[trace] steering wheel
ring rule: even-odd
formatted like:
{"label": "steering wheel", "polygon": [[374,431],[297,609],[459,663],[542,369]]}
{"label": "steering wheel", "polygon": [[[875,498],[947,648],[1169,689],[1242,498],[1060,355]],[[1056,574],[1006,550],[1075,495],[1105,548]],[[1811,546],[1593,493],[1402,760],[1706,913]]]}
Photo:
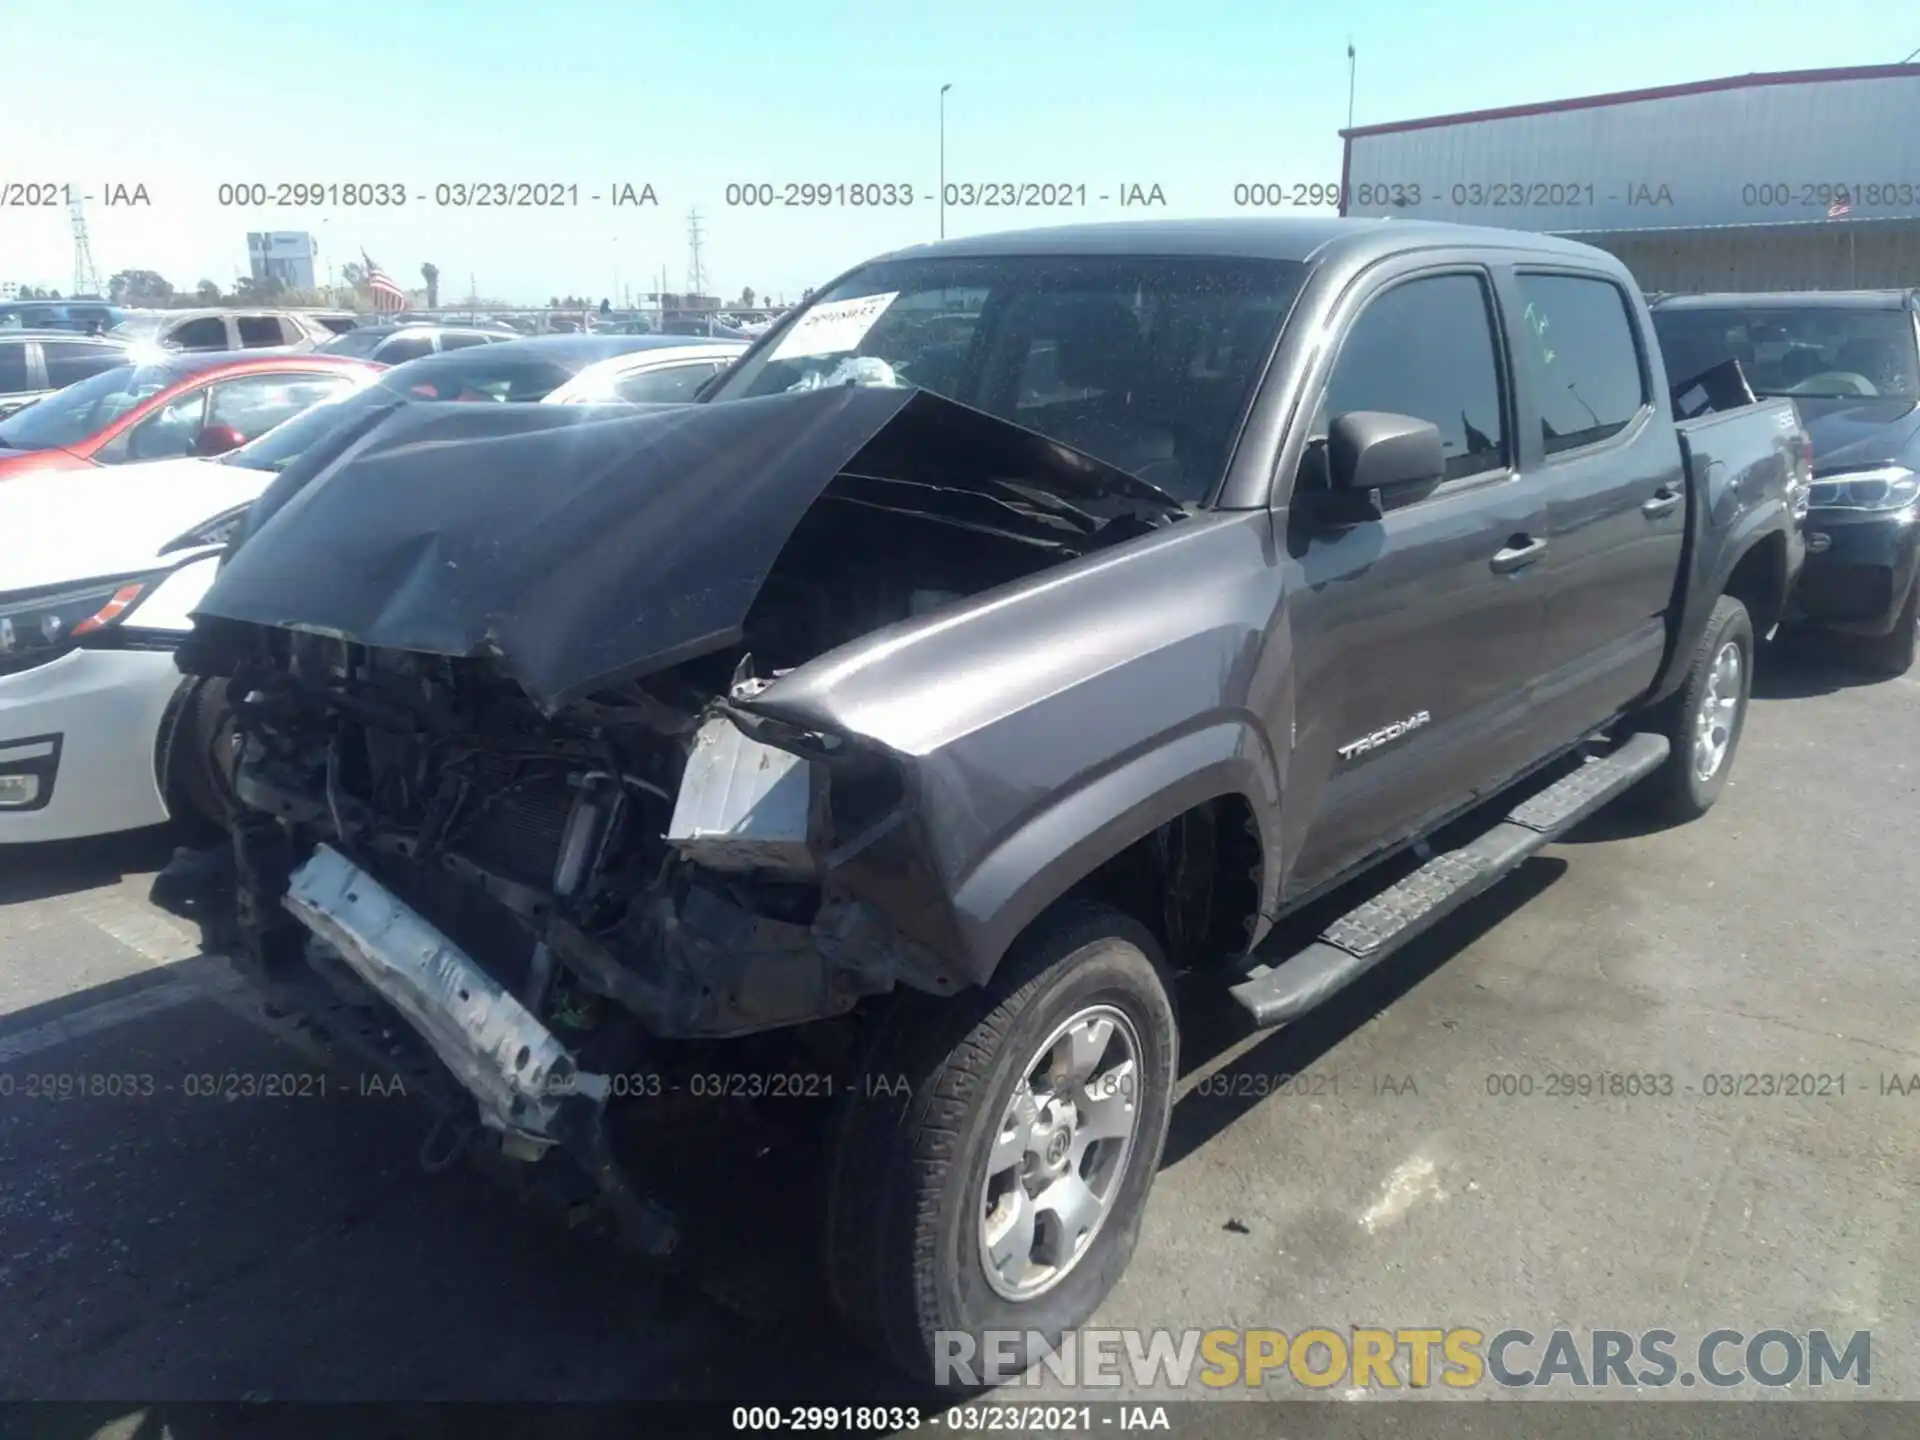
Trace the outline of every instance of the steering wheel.
{"label": "steering wheel", "polygon": [[1847,386],[1852,394],[1865,397],[1877,397],[1879,393],[1872,381],[1867,377],[1856,372],[1827,371],[1808,376],[1786,389],[1787,395],[1816,394],[1833,390],[1837,384]]}

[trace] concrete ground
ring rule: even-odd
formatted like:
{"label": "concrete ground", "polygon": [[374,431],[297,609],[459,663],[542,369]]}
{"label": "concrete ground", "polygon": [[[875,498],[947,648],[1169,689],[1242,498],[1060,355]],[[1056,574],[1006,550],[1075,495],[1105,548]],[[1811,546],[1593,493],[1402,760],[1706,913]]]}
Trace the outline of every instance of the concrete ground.
{"label": "concrete ground", "polygon": [[[1672,1329],[1686,1346],[1712,1328],[1873,1331],[1872,1398],[1920,1398],[1915,1295],[1920,1293],[1920,1095],[1883,1094],[1887,1077],[1920,1074],[1920,1005],[1912,998],[1920,920],[1920,675],[1876,684],[1805,658],[1766,665],[1730,789],[1704,822],[1651,834],[1603,814],[1297,1030],[1240,1040],[1205,1006],[1188,1027],[1186,1086],[1135,1260],[1096,1324],[1147,1327],[1411,1327]],[[410,1104],[332,1074],[245,1001],[224,965],[143,898],[169,839],[147,834],[0,858],[0,1399],[741,1397],[799,1386],[844,1399],[904,1394],[814,1314],[758,1330],[702,1299],[666,1294],[628,1261],[554,1227],[468,1174],[422,1174],[423,1123]],[[1670,1076],[1668,1095],[1567,1098],[1549,1075]],[[1709,1094],[1782,1088],[1738,1076],[1844,1076],[1844,1094]],[[236,1098],[227,1076],[293,1075],[291,1098]]]}

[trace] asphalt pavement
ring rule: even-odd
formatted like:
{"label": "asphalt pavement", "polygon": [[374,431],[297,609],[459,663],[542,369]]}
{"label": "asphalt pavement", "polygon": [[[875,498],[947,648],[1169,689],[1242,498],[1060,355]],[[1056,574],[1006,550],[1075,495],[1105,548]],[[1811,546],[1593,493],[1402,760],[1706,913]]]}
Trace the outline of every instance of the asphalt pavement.
{"label": "asphalt pavement", "polygon": [[[1730,787],[1705,821],[1655,833],[1607,813],[1535,860],[1299,1028],[1239,1038],[1223,1013],[1195,1006],[1184,1041],[1185,1091],[1132,1268],[1094,1323],[1113,1327],[1448,1327],[1871,1330],[1873,1398],[1919,1398],[1920,1146],[1920,1008],[1913,991],[1920,920],[1920,675],[1876,683],[1808,656],[1768,657]],[[739,1398],[794,1390],[878,1398],[909,1393],[843,1342],[816,1308],[757,1324],[657,1279],[588,1235],[571,1234],[467,1172],[424,1173],[420,1113],[259,1013],[223,962],[144,896],[172,841],[155,832],[0,857],[0,1397],[110,1400]],[[756,1183],[771,1235],[800,1207],[796,1178]],[[1628,1096],[1562,1077],[1630,1075],[1656,1093]],[[1810,1096],[1744,1077],[1827,1076]],[[270,1076],[281,1094],[245,1096],[226,1076]]]}

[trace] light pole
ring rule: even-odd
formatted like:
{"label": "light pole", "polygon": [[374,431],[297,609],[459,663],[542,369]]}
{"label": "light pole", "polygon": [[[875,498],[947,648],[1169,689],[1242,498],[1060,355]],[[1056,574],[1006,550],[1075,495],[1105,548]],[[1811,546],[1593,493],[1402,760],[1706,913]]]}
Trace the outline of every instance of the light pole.
{"label": "light pole", "polygon": [[952,87],[949,82],[940,86],[939,97],[939,230],[940,238],[944,239],[945,183],[945,95]]}

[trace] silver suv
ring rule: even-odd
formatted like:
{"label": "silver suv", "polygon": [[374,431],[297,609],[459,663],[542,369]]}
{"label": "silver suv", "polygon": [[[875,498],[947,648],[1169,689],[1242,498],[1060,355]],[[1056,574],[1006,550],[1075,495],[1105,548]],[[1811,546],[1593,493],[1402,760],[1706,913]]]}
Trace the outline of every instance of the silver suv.
{"label": "silver suv", "polygon": [[172,351],[206,352],[266,349],[310,352],[334,337],[332,332],[315,320],[296,312],[254,309],[208,308],[180,310],[147,310],[133,313],[109,332],[112,337],[153,345]]}

